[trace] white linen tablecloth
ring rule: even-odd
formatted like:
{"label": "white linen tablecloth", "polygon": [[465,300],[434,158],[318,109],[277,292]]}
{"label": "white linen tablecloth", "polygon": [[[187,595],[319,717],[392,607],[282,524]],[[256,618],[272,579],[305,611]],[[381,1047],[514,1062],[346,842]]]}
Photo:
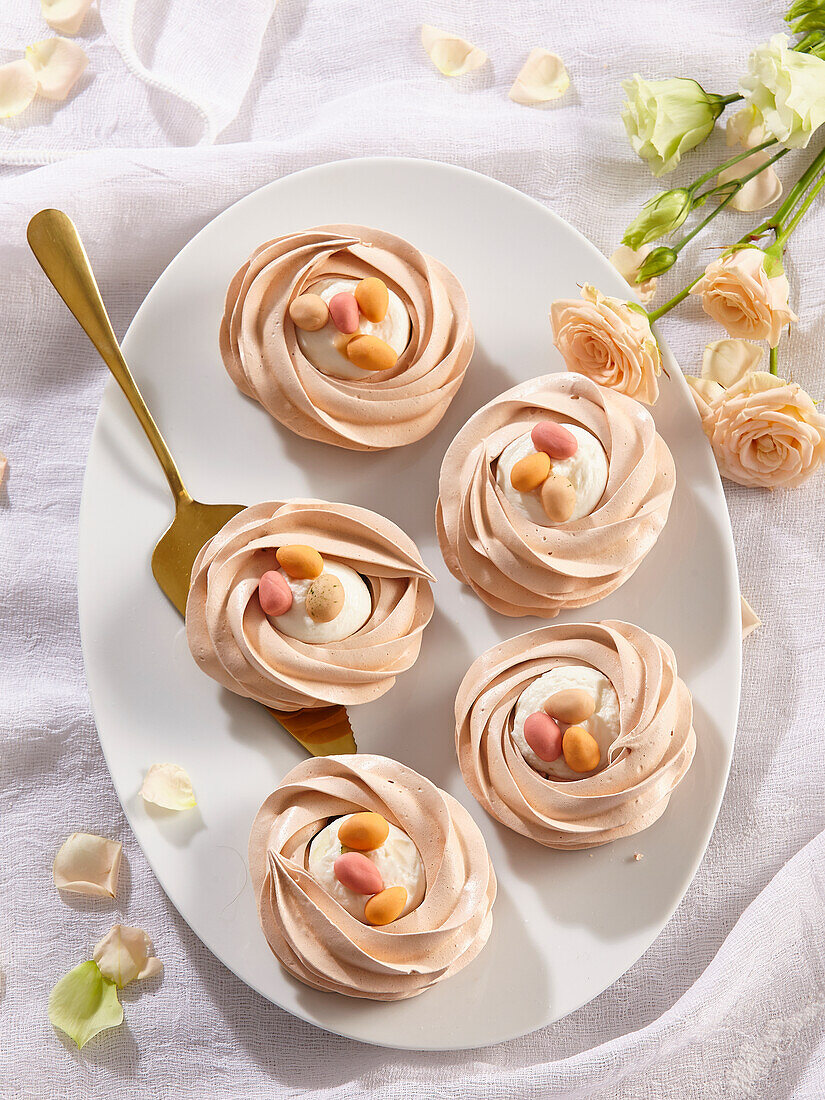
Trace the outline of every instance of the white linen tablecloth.
{"label": "white linen tablecloth", "polygon": [[[741,719],[729,785],[709,850],[678,912],[644,957],[602,996],[558,1024],[514,1042],[475,1052],[429,1055],[384,1051],[328,1035],[287,1015],[242,985],[199,943],[165,898],[125,823],[99,748],[84,679],[75,605],[77,516],[88,443],[106,371],[28,253],[24,227],[37,208],[56,205],[70,212],[84,237],[118,332],[122,334],[149,287],[194,232],[236,198],[276,177],[316,163],[356,155],[388,153],[441,159],[487,173],[532,195],[564,216],[609,254],[637,207],[657,186],[631,153],[619,122],[620,80],[637,69],[650,76],[693,75],[717,92],[731,91],[750,47],[780,29],[782,2],[721,4],[714,0],[636,0],[527,3],[522,0],[431,0],[383,5],[341,0],[100,0],[79,37],[92,62],[74,97],[62,107],[40,101],[16,120],[0,124],[0,241],[3,350],[0,354],[0,445],[11,465],[0,495],[0,768],[0,1095],[5,1098],[236,1100],[302,1095],[330,1098],[475,1097],[820,1098],[825,1094],[825,910],[823,758],[823,474],[800,490],[774,494],[727,487],[744,591],[766,624],[746,643]],[[78,1052],[49,1025],[45,1006],[53,982],[80,961],[115,920],[147,928],[166,967],[163,983],[124,991],[126,1023]],[[800,322],[783,348],[782,368],[820,398],[825,392],[822,256],[825,216],[813,212],[791,244],[788,267]],[[122,839],[126,856],[116,903],[57,895],[50,866],[59,843],[75,829]],[[562,101],[539,111],[512,104],[505,94],[528,51],[539,44],[559,52],[569,67],[573,88]],[[422,20],[462,34],[490,52],[488,67],[457,82],[439,77],[418,45]],[[685,371],[696,372],[705,340],[720,337],[692,301],[662,327]],[[48,36],[34,0],[7,0],[0,12],[0,61],[12,60],[28,42]],[[677,273],[707,259],[701,248],[739,236],[742,215],[721,217]],[[722,158],[721,132],[675,179]],[[810,158],[805,152],[782,161],[782,172]]]}

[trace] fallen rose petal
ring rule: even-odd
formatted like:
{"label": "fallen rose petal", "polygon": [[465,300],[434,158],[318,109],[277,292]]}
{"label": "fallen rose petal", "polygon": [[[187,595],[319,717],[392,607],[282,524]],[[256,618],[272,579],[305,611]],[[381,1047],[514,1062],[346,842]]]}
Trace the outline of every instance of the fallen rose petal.
{"label": "fallen rose petal", "polygon": [[95,946],[93,958],[104,978],[113,981],[118,988],[122,988],[133,980],[149,977],[160,972],[163,967],[162,962],[152,954],[153,950],[152,942],[146,932],[139,928],[116,924],[110,930]]}
{"label": "fallen rose petal", "polygon": [[197,805],[189,775],[177,765],[168,763],[152,765],[146,775],[140,792],[144,800],[164,808],[179,811],[191,808]]}
{"label": "fallen rose petal", "polygon": [[751,606],[740,593],[742,638],[743,640],[762,625],[762,623]]}
{"label": "fallen rose petal", "polygon": [[[783,189],[782,183],[773,168],[769,166],[748,182],[735,194],[728,205],[735,210],[742,212],[754,212],[777,201],[781,197]],[[757,152],[718,174],[717,184],[726,184],[745,176],[770,159],[766,150]]]}
{"label": "fallen rose petal", "polygon": [[66,1033],[80,1048],[101,1031],[120,1025],[123,1020],[123,1010],[118,1000],[115,983],[103,977],[95,961],[89,961],[80,964],[62,978],[52,989],[48,1004],[48,1017],[53,1026]]}
{"label": "fallen rose petal", "polygon": [[691,390],[701,415],[703,409],[699,399],[707,405],[711,405],[724,396],[724,387],[715,381],[694,376],[684,376]]}
{"label": "fallen rose petal", "polygon": [[20,60],[0,66],[0,118],[9,118],[18,115],[30,105],[34,98],[37,91],[37,80],[33,70],[26,60]]}
{"label": "fallen rose petal", "polygon": [[65,100],[74,85],[88,65],[89,60],[83,49],[76,43],[62,37],[56,37],[38,42],[26,48],[26,59],[36,75],[39,95],[51,100]]}
{"label": "fallen rose petal", "polygon": [[644,304],[648,304],[655,295],[657,279],[653,277],[639,284],[635,283],[635,278],[643,261],[651,250],[652,245],[645,245],[636,250],[622,244],[609,257],[610,262],[634,290]]}
{"label": "fallen rose petal", "polygon": [[56,855],[53,866],[53,879],[58,889],[86,895],[115,898],[118,875],[122,853],[121,843],[88,833],[74,833],[69,836]]}
{"label": "fallen rose petal", "polygon": [[715,382],[724,387],[729,387],[750,372],[757,369],[764,353],[762,348],[752,342],[736,338],[726,338],[711,343],[706,346],[703,356],[701,372],[701,378]]}
{"label": "fallen rose petal", "polygon": [[8,461],[6,456],[0,451],[0,487],[4,482],[8,467]]}
{"label": "fallen rose petal", "polygon": [[41,11],[46,22],[51,28],[61,33],[73,35],[77,33],[92,4],[92,0],[41,0]]}
{"label": "fallen rose petal", "polygon": [[729,148],[739,143],[745,149],[753,148],[765,140],[765,129],[763,120],[753,105],[750,104],[729,117],[726,124],[726,143]]}
{"label": "fallen rose petal", "polygon": [[560,97],[567,91],[570,85],[569,75],[561,58],[543,48],[535,48],[530,53],[509,92],[509,98],[517,103],[527,105],[538,105]]}
{"label": "fallen rose petal", "polygon": [[487,55],[484,51],[461,38],[450,34],[430,25],[426,24],[422,26],[421,37],[422,45],[432,61],[442,74],[452,77],[462,75],[483,65],[487,60]]}

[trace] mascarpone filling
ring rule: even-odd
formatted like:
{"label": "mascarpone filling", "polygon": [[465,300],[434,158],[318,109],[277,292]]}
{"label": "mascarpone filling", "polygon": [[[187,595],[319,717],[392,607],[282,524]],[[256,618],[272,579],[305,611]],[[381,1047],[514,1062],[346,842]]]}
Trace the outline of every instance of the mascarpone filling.
{"label": "mascarpone filling", "polygon": [[[467,585],[489,606],[504,615],[553,617],[564,608],[587,606],[611,593],[630,577],[654,544],[666,521],[675,485],[675,466],[667,445],[657,433],[650,413],[634,399],[599,386],[581,375],[566,372],[539,377],[508,390],[479,410],[454,437],[441,466],[436,521],[441,552],[452,575]],[[583,429],[597,441],[607,460],[607,479],[602,493],[590,513],[553,526],[517,505],[497,479],[498,466],[507,449],[545,419]]]}
{"label": "mascarpone filling", "polygon": [[[364,508],[312,499],[260,503],[238,513],[202,548],[194,563],[186,611],[186,634],[191,651],[201,669],[228,689],[282,711],[336,704],[348,706],[376,699],[391,688],[397,675],[409,669],[418,657],[422,632],[433,614],[432,578],[412,540],[392,522]],[[290,544],[312,545],[332,569],[340,564],[354,571],[370,590],[370,613],[361,627],[345,637],[307,640],[291,637],[279,625],[287,616],[270,619],[262,611],[258,597],[258,582],[265,571],[278,569],[276,550]]]}
{"label": "mascarpone filling", "polygon": [[[505,826],[550,848],[571,849],[594,847],[647,828],[664,812],[672,793],[691,765],[696,745],[690,692],[678,675],[675,656],[665,642],[639,627],[618,620],[598,623],[550,625],[493,646],[472,664],[460,686],[455,704],[457,757],[466,785],[483,808]],[[569,675],[570,665],[591,667],[611,685],[618,702],[619,732],[591,730],[603,749],[598,771],[571,778],[547,777],[528,763],[514,734],[521,701],[536,682],[551,673]],[[612,726],[607,700],[601,703],[604,716]]]}
{"label": "mascarpone filling", "polygon": [[[291,974],[311,987],[366,999],[397,1000],[415,996],[466,966],[482,950],[491,932],[496,880],[483,838],[469,813],[451,796],[408,767],[380,756],[362,754],[308,759],[292,770],[264,803],[253,824],[249,844],[249,866],[262,928],[272,951]],[[377,812],[409,837],[420,857],[426,883],[422,900],[405,915],[385,926],[370,926],[349,911],[306,867],[312,841],[332,818],[365,810]]]}
{"label": "mascarpone filling", "polygon": [[[466,294],[457,279],[445,266],[401,238],[383,231],[355,225],[321,226],[270,241],[260,246],[237,272],[228,289],[220,335],[221,352],[226,369],[240,390],[260,403],[278,421],[301,436],[356,450],[376,450],[404,445],[422,438],[438,424],[461,383],[473,352],[474,340]],[[406,313],[410,331],[394,368],[374,373],[354,369],[322,356],[321,346],[297,331],[287,312],[292,301],[324,280],[356,282],[373,275],[381,279]],[[402,316],[393,314],[391,334],[400,346],[403,331]]]}

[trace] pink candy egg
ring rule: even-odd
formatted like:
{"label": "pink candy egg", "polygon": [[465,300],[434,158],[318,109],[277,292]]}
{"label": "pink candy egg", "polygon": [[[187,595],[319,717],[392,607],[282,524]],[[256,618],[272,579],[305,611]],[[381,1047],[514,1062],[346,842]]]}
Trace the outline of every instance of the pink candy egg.
{"label": "pink candy egg", "polygon": [[543,711],[533,713],[526,718],[524,725],[524,736],[528,745],[539,758],[546,762],[554,762],[562,753],[562,736],[560,728],[554,719]]}
{"label": "pink candy egg", "polygon": [[533,444],[537,451],[544,452],[554,459],[565,459],[573,457],[577,453],[578,445],[576,437],[568,430],[562,426],[551,421],[541,421],[531,430],[531,437]]}
{"label": "pink candy egg", "polygon": [[282,574],[276,571],[268,571],[260,578],[258,592],[260,605],[265,614],[274,617],[282,615],[289,611],[293,602],[293,594],[289,585]]}
{"label": "pink candy egg", "polygon": [[340,292],[333,296],[328,303],[330,316],[337,329],[344,334],[350,334],[356,332],[359,326],[359,307],[354,294],[347,292]]}
{"label": "pink candy egg", "polygon": [[384,888],[381,874],[375,864],[364,855],[358,852],[346,852],[336,858],[334,862],[334,874],[338,881],[347,888],[359,894],[371,895],[381,892]]}

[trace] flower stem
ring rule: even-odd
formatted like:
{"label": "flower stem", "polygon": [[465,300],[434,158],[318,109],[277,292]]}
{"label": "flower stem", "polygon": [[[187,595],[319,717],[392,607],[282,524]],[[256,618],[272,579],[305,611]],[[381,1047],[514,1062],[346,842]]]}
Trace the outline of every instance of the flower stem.
{"label": "flower stem", "polygon": [[[729,192],[711,212],[678,242],[671,246],[677,255],[685,245],[702,231],[733,199],[738,192],[752,179],[788,153],[788,149],[782,148],[767,161],[737,180],[733,180],[709,190],[705,195],[710,195],[724,188],[730,188]],[[749,150],[749,154],[756,150]]]}
{"label": "flower stem", "polygon": [[761,151],[777,144],[777,139],[773,138],[769,138],[760,144],[750,149],[748,149],[732,157],[728,160],[706,172],[691,184],[688,189],[693,194],[696,189],[722,171],[745,159],[754,153]]}
{"label": "flower stem", "polygon": [[778,347],[771,347],[769,353],[769,369],[771,374],[778,377]]}
{"label": "flower stem", "polygon": [[782,248],[787,240],[798,225],[804,215],[817,196],[819,192],[825,184],[825,172],[824,172],[810,190],[805,198],[797,208],[792,217],[782,228],[777,234],[776,239],[776,244]]}
{"label": "flower stem", "polygon": [[656,310],[648,312],[648,318],[651,324],[658,320],[672,309],[687,297],[693,287],[704,276],[703,272],[671,299]]}
{"label": "flower stem", "polygon": [[781,233],[785,222],[793,212],[795,207],[825,164],[825,145],[791,189],[782,204],[772,217],[761,225],[755,233],[761,234],[773,229],[777,234]]}
{"label": "flower stem", "polygon": [[742,94],[734,93],[725,97],[719,97],[719,101],[721,104],[723,109],[732,103],[743,99]]}

